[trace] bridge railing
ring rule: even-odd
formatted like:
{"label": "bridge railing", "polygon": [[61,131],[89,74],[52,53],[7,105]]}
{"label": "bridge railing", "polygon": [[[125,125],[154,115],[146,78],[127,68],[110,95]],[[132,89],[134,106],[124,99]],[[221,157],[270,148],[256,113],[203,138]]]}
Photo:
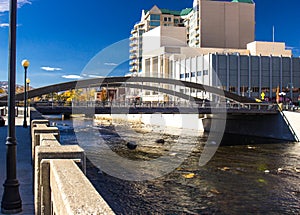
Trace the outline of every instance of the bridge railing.
{"label": "bridge railing", "polygon": [[94,188],[85,175],[86,169],[86,157],[83,149],[77,145],[61,145],[58,140],[59,138],[59,133],[57,127],[49,127],[49,121],[45,120],[31,120],[32,143],[34,178],[34,192],[35,214],[53,215],[54,214],[114,214],[114,213],[109,206]]}
{"label": "bridge railing", "polygon": [[197,102],[191,102],[187,101],[183,102],[144,102],[136,103],[116,102],[118,101],[110,102],[89,101],[71,102],[53,102],[37,102],[33,103],[33,106],[38,107],[50,107],[54,108],[61,107],[142,107],[147,108],[166,107],[164,108],[172,107],[176,107],[181,108],[179,107],[196,108],[223,108],[237,110],[244,109],[251,110],[255,110],[274,111],[278,109],[277,104],[271,103],[239,103],[227,101],[228,102],[213,102],[209,101]]}

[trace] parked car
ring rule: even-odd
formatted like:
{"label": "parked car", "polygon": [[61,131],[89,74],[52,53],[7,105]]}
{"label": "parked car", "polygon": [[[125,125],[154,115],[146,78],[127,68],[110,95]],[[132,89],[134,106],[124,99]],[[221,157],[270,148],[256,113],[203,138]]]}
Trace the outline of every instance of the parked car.
{"label": "parked car", "polygon": [[5,120],[1,115],[0,117],[0,127],[6,126],[5,125]]}

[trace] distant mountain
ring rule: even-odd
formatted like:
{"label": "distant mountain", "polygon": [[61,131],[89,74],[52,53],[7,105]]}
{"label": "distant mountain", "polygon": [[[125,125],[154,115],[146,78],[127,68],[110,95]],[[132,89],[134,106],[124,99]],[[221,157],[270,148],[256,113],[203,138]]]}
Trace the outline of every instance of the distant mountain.
{"label": "distant mountain", "polygon": [[0,96],[3,95],[7,94],[8,88],[8,82],[6,81],[0,81]]}
{"label": "distant mountain", "polygon": [[[8,88],[8,81],[0,81],[0,95],[3,94],[7,94]],[[23,89],[23,85],[20,85],[16,84],[17,92],[22,92],[24,88]],[[32,89],[32,87],[29,88]]]}
{"label": "distant mountain", "polygon": [[0,88],[4,89],[8,89],[8,81],[0,81]]}

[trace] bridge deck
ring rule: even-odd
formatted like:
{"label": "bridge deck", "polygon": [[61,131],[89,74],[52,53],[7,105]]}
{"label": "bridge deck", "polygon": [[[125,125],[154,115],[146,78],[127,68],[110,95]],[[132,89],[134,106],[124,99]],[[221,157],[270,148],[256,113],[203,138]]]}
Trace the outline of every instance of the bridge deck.
{"label": "bridge deck", "polygon": [[257,109],[237,108],[227,108],[229,109],[221,108],[212,108],[206,107],[208,108],[178,107],[89,107],[85,106],[71,107],[64,107],[38,106],[40,107],[35,107],[40,113],[45,114],[105,114],[151,114],[155,113],[176,114],[202,114],[221,113],[225,112],[229,114],[276,114],[279,112],[275,109],[268,109],[267,107],[261,108],[257,107]]}

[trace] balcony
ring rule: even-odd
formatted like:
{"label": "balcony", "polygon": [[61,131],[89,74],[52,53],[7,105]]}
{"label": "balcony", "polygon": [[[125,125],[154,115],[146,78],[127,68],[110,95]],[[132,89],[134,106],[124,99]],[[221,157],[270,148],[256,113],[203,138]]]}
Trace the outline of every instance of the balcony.
{"label": "balcony", "polygon": [[130,53],[136,53],[137,51],[137,46],[132,47],[134,48],[130,48]]}
{"label": "balcony", "polygon": [[132,72],[137,72],[138,71],[137,66],[132,66],[134,67],[131,67],[129,71]]}
{"label": "balcony", "polygon": [[131,34],[133,34],[137,32],[137,29],[132,29],[131,32]]}
{"label": "balcony", "polygon": [[138,45],[136,42],[132,41],[130,44],[130,47],[134,47]]}
{"label": "balcony", "polygon": [[129,40],[130,38],[130,41],[133,41],[137,39],[137,36],[135,35],[131,35],[133,36],[130,36]]}
{"label": "balcony", "polygon": [[136,66],[137,64],[137,60],[131,60],[129,64],[131,66]]}
{"label": "balcony", "polygon": [[131,54],[130,57],[131,61],[133,59],[137,59],[137,55],[135,54]]}

